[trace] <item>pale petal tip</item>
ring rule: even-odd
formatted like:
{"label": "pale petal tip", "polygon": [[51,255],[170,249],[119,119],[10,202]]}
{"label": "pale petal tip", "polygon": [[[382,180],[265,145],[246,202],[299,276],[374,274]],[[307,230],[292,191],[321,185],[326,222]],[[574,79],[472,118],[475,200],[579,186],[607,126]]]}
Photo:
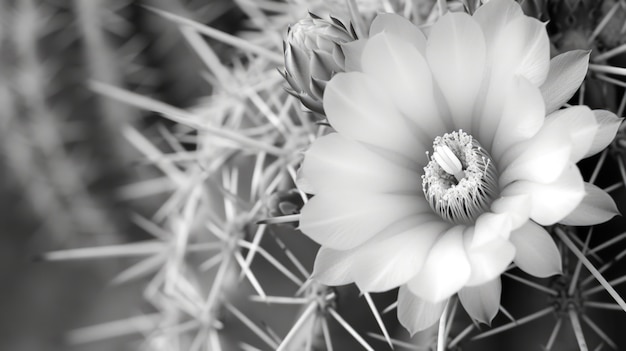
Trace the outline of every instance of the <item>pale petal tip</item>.
{"label": "pale petal tip", "polygon": [[502,286],[500,277],[498,277],[480,286],[466,287],[459,291],[458,296],[462,305],[468,314],[473,320],[486,324],[490,326],[493,319],[497,315],[500,306]]}
{"label": "pale petal tip", "polygon": [[412,337],[418,332],[426,330],[437,324],[443,313],[448,300],[437,303],[431,303],[418,297],[410,292],[406,286],[401,286],[398,292],[398,306],[397,311],[398,319],[402,325]]}
{"label": "pale petal tip", "polygon": [[583,226],[589,226],[607,222],[617,215],[621,216],[621,213],[612,197],[606,192],[600,188],[590,183],[585,183],[585,196],[579,206],[559,222],[566,225]]}
{"label": "pale petal tip", "polygon": [[545,271],[542,273],[545,273],[536,277],[542,278],[546,278],[551,277],[557,275],[562,275],[563,273],[562,260],[559,259],[557,264],[553,267],[547,267]]}
{"label": "pale petal tip", "polygon": [[605,221],[607,221],[611,220],[616,217],[623,217],[623,215],[620,210],[616,207],[613,209],[612,209],[610,214],[608,215],[612,216]]}
{"label": "pale petal tip", "polygon": [[558,274],[562,274],[562,260],[561,253],[551,235],[541,226],[529,220],[527,223],[511,234],[510,241],[515,245],[516,251],[514,261],[518,268],[531,275],[540,278],[546,278]]}
{"label": "pale petal tip", "polygon": [[557,275],[561,275],[563,274],[562,261],[558,259],[558,263],[556,266],[552,267],[547,267],[545,271],[541,275],[537,275],[537,277],[542,278],[546,278],[551,277]]}

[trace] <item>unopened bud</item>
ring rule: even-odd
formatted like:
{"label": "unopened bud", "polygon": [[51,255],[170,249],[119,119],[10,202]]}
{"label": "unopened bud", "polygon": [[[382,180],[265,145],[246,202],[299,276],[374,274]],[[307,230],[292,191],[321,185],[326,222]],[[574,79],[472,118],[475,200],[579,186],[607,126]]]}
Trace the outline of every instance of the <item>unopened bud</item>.
{"label": "unopened bud", "polygon": [[285,67],[283,74],[290,86],[289,92],[300,99],[305,106],[313,111],[323,114],[322,100],[324,88],[333,75],[344,70],[345,57],[341,48],[341,44],[355,40],[354,37],[342,22],[332,17],[329,21],[310,14],[312,16],[301,20],[288,29],[284,47]]}

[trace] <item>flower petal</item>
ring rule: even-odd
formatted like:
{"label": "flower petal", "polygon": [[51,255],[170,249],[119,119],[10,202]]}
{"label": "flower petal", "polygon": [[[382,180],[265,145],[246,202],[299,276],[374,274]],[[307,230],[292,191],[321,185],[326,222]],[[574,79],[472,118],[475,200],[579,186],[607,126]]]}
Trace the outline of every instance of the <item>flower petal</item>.
{"label": "flower petal", "polygon": [[[319,250],[315,262],[312,278],[326,285],[342,285],[354,282],[355,278],[353,273],[360,268],[364,260],[371,260],[372,249],[376,248],[380,245],[385,245],[385,241],[398,235],[404,235],[409,231],[417,227],[431,225],[430,229],[435,226],[433,222],[446,226],[446,224],[440,221],[439,217],[433,214],[425,215],[413,215],[397,221],[386,227],[364,244],[345,250],[338,250],[323,246]],[[377,256],[381,256],[379,250]],[[360,254],[362,250],[365,254]]]}
{"label": "flower petal", "polygon": [[511,217],[509,213],[490,213],[488,212],[483,214],[477,219],[474,227],[474,231],[470,245],[470,248],[477,248],[499,238],[508,238],[511,230]]}
{"label": "flower petal", "polygon": [[513,20],[524,15],[520,6],[517,2],[508,0],[504,1],[491,1],[479,7],[473,15],[473,17],[481,27],[484,34],[488,53],[495,44],[495,40],[498,34],[502,32],[505,27]]}
{"label": "flower petal", "polygon": [[305,186],[319,192],[350,192],[373,193],[388,192],[422,194],[421,182],[417,180],[418,177],[414,171],[401,167],[378,155],[357,142],[351,141],[336,133],[331,133],[316,140],[306,152],[301,169],[301,177],[305,179]]}
{"label": "flower petal", "polygon": [[353,282],[354,281],[350,273],[353,266],[353,261],[350,253],[343,250],[337,250],[322,246],[319,250],[315,259],[314,268],[311,278],[316,280],[323,284],[332,286],[345,285]]}
{"label": "flower petal", "polygon": [[352,268],[352,275],[357,285],[362,291],[371,292],[386,291],[404,284],[419,273],[430,250],[440,235],[452,226],[437,217],[433,216],[430,222],[422,223],[404,232],[374,243],[368,243],[356,249],[355,258],[355,264]]}
{"label": "flower petal", "polygon": [[332,78],[325,88],[323,105],[329,122],[342,136],[386,149],[394,151],[411,159],[423,159],[424,148],[407,129],[407,122],[384,90],[370,77],[360,72],[350,72],[348,73],[339,73]]}
{"label": "flower petal", "polygon": [[434,303],[443,301],[455,293],[466,284],[471,274],[470,264],[465,251],[463,235],[464,226],[457,226],[452,228],[440,237],[431,250],[427,258],[421,271],[407,283],[408,288],[415,294],[424,299]]}
{"label": "flower petal", "polygon": [[375,79],[392,98],[399,109],[405,116],[411,118],[418,127],[415,134],[425,148],[430,148],[433,136],[443,134],[446,128],[437,110],[434,98],[432,80],[429,66],[424,58],[413,45],[404,39],[383,32],[369,39],[363,53],[362,62],[363,71]]}
{"label": "flower petal", "polygon": [[565,170],[554,182],[546,184],[523,181],[516,182],[506,187],[502,192],[504,196],[517,195],[525,194],[530,196],[530,218],[538,223],[542,225],[551,225],[556,223],[563,219],[579,205],[584,196],[584,182],[578,168],[571,163]]}
{"label": "flower petal", "polygon": [[489,130],[488,122],[484,121],[481,122],[481,135],[493,135],[493,143],[491,149],[491,153],[493,157],[497,158],[501,155],[513,145],[522,141],[527,140],[536,135],[543,125],[545,117],[545,109],[543,99],[538,88],[525,78],[517,75],[514,79],[506,95],[501,115],[497,117],[499,121],[495,135],[493,129]]}
{"label": "flower petal", "polygon": [[554,130],[542,130],[537,135],[530,140],[517,144],[504,153],[500,160],[496,159],[499,166],[503,168],[499,181],[500,187],[504,187],[508,184],[516,180],[525,180],[544,183],[552,182],[561,174],[570,161],[571,149],[572,149],[571,140],[568,133],[564,133]]}
{"label": "flower petal", "polygon": [[[531,204],[529,195],[525,194],[518,194],[520,195],[505,196],[501,196],[494,201],[491,206],[491,211],[498,214],[503,213],[508,214],[511,221],[511,230],[515,230],[524,224],[529,219]],[[506,237],[508,239],[510,231]]]}
{"label": "flower petal", "polygon": [[621,123],[624,118],[619,118],[612,112],[605,110],[594,110],[593,112],[599,127],[598,131],[594,138],[591,146],[583,158],[591,156],[603,150],[613,141]]}
{"label": "flower petal", "polygon": [[427,43],[426,56],[436,80],[447,102],[456,128],[470,131],[471,117],[475,102],[482,83],[486,55],[485,40],[481,28],[472,17],[464,13],[448,13],[439,19],[433,26]]}
{"label": "flower petal", "polygon": [[469,248],[467,251],[468,258],[471,266],[471,274],[469,279],[466,283],[466,286],[474,286],[483,284],[496,278],[502,274],[513,260],[515,256],[515,246],[506,239],[502,238],[497,238],[488,243],[476,248]]}
{"label": "flower petal", "polygon": [[549,114],[555,111],[565,104],[575,93],[579,88],[583,81],[587,73],[590,51],[586,50],[573,50],[561,54],[551,59],[549,72],[545,82],[541,86],[541,92],[545,101],[546,107],[546,113]]}
{"label": "flower petal", "polygon": [[362,244],[373,237],[387,227],[396,222],[411,215],[423,214],[432,215],[431,209],[427,203],[414,196],[400,195],[370,194],[343,194],[322,192],[316,195],[307,202],[301,210],[300,223],[299,229],[316,242],[333,249],[344,250],[352,248]]}
{"label": "flower petal", "polygon": [[587,226],[602,223],[607,221],[616,215],[620,214],[614,201],[609,194],[595,185],[586,182],[584,183],[586,195],[578,206],[572,212],[559,222],[566,225],[583,226]]}
{"label": "flower petal", "polygon": [[407,329],[412,336],[417,332],[427,329],[436,323],[440,318],[449,300],[445,300],[435,303],[430,302],[415,295],[405,286],[401,286],[398,292],[398,307],[397,309],[398,319],[403,326]]}
{"label": "flower petal", "polygon": [[562,265],[560,253],[554,241],[546,230],[532,221],[528,221],[525,225],[513,232],[510,239],[516,249],[514,263],[521,269],[527,273],[537,277],[543,278],[562,273]]}
{"label": "flower petal", "polygon": [[508,23],[495,39],[490,55],[493,59],[492,63],[491,82],[496,88],[516,75],[523,76],[536,86],[542,85],[548,74],[550,63],[550,49],[548,36],[544,24],[533,18],[525,16],[519,16]]}
{"label": "flower petal", "polygon": [[372,22],[369,33],[370,37],[374,37],[377,33],[387,33],[403,39],[405,41],[413,45],[419,52],[424,53],[426,45],[426,39],[421,30],[407,19],[400,15],[389,13],[384,13],[376,16]]}
{"label": "flower petal", "polygon": [[301,167],[297,169],[295,183],[297,188],[305,193],[310,194],[315,194],[316,192],[315,188],[314,188],[309,179],[304,175],[303,168]]}
{"label": "flower petal", "polygon": [[568,108],[559,110],[549,115],[546,119],[544,126],[545,129],[552,129],[554,133],[562,133],[567,132],[570,137],[572,145],[570,160],[575,163],[582,159],[591,147],[595,136],[598,130],[598,125],[591,110],[586,106],[574,106]]}
{"label": "flower petal", "polygon": [[460,301],[464,308],[470,316],[473,319],[486,324],[490,324],[492,320],[498,312],[500,306],[501,292],[502,288],[501,284],[501,280],[499,277],[478,286],[465,287],[459,291],[458,295]]}

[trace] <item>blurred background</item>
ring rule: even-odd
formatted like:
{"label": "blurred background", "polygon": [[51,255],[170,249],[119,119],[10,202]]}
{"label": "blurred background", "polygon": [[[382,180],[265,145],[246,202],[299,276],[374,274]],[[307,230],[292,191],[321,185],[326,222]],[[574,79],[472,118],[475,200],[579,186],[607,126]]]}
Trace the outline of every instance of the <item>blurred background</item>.
{"label": "blurred background", "polygon": [[153,6],[198,20],[229,32],[236,30],[243,15],[230,0],[206,1],[145,1],[111,0],[103,1],[3,0],[0,4],[0,42],[1,46],[0,77],[0,196],[1,200],[0,271],[0,350],[123,350],[114,340],[100,347],[94,344],[72,348],[66,344],[66,333],[72,329],[133,316],[143,309],[140,283],[120,287],[110,285],[111,279],[130,263],[124,260],[49,262],[33,263],[38,254],[59,249],[117,244],[147,239],[149,235],[131,223],[131,212],[149,217],[164,200],[162,196],[121,196],[120,187],[153,177],[156,172],[122,136],[121,125],[130,123],[148,135],[169,125],[149,114],[93,93],[86,84],[90,80],[101,81],[152,96],[177,106],[189,106],[210,93],[211,88],[199,73],[203,68],[196,55],[182,39],[178,26],[147,10],[144,6]]}
{"label": "blurred background", "polygon": [[[97,81],[124,88],[182,108],[193,108],[213,92],[202,73],[206,66],[182,36],[179,25],[151,11],[154,7],[235,35],[250,28],[250,12],[243,11],[238,0],[0,0],[0,222],[0,350],[22,351],[43,350],[138,350],[144,338],[141,333],[123,332],[127,325],[110,324],[106,329],[90,330],[90,326],[152,313],[156,309],[142,297],[147,280],[137,279],[121,284],[111,283],[118,274],[137,260],[133,258],[90,259],[50,262],[41,254],[62,249],[126,244],[153,238],[134,218],[150,218],[167,199],[166,190],[152,191],[159,184],[143,187],[127,187],[157,177],[159,172],[124,136],[121,126],[130,124],[158,146],[167,149],[166,131],[175,129],[174,123],[90,90],[89,81]],[[612,66],[626,67],[626,5],[619,0],[528,0],[524,2],[526,12],[548,22],[554,54],[571,49],[593,49],[592,57],[614,52],[600,61]],[[554,325],[554,318],[467,345],[463,349],[491,349],[528,350],[530,336],[532,349],[540,349]],[[590,75],[582,97],[588,106],[624,111],[624,76],[605,79]],[[358,331],[378,331],[376,323],[354,287],[339,288],[339,309]],[[503,303],[517,317],[553,301],[513,281],[505,281]],[[616,349],[626,349],[626,337],[622,331],[626,316],[616,311],[590,312],[602,330],[614,340]],[[305,238],[282,233],[294,229],[282,226],[274,230],[310,269],[317,246]],[[244,308],[259,321],[272,318],[283,336],[296,319],[298,311],[249,307]],[[617,158],[623,158],[622,146],[616,144],[596,183],[605,187],[623,182]],[[624,231],[623,218],[598,227],[591,243],[600,244]],[[224,63],[237,52],[233,47],[212,39],[205,39]],[[554,350],[575,350],[578,346],[572,332],[563,332]],[[336,340],[338,350],[358,349],[357,345],[345,331]],[[395,313],[384,315],[389,329],[400,338],[408,339],[396,322]],[[224,332],[255,343],[254,335],[241,326]],[[624,187],[619,185],[612,194],[623,214],[626,209]],[[603,260],[609,261],[623,252],[624,244],[601,252]],[[386,306],[395,300],[395,292],[374,296],[378,306]],[[598,156],[580,165],[588,178],[598,162]],[[626,274],[619,262],[607,273],[614,278]],[[414,0],[416,6],[430,11],[435,1]],[[587,331],[591,345],[602,344],[602,337]],[[143,330],[150,330],[150,322],[143,319],[135,321]],[[386,347],[384,342],[372,341],[377,350]],[[496,319],[496,324],[507,322],[502,313]],[[267,243],[270,253],[282,250]],[[267,273],[270,284],[280,290],[273,278]],[[226,342],[225,350],[240,348]],[[460,316],[460,325],[469,321]],[[558,281],[541,284],[559,285]],[[342,329],[334,324],[333,331]]]}

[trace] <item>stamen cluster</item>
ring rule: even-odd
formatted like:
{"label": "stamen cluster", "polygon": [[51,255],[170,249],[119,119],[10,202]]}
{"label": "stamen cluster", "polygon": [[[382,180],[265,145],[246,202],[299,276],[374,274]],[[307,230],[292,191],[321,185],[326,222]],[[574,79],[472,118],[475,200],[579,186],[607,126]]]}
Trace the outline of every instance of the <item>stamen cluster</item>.
{"label": "stamen cluster", "polygon": [[490,204],[497,195],[497,171],[489,155],[471,135],[460,130],[436,137],[433,143],[434,152],[422,175],[422,185],[425,196],[434,211],[448,221],[457,224],[469,224],[474,222],[476,218],[489,209]]}

